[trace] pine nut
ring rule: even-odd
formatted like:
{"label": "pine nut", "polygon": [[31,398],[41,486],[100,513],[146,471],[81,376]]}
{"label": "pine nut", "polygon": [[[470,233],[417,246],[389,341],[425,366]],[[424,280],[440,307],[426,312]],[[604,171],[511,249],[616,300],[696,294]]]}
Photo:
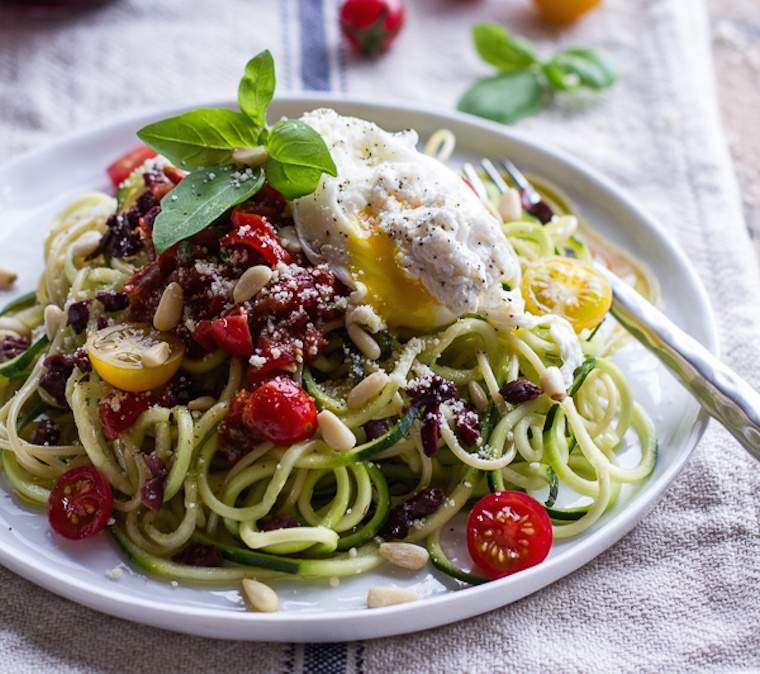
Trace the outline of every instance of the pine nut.
{"label": "pine nut", "polygon": [[347,403],[349,408],[357,409],[363,406],[382,391],[389,380],[388,375],[383,371],[378,371],[369,375],[351,389],[347,397]]}
{"label": "pine nut", "polygon": [[269,267],[262,265],[257,265],[246,270],[241,276],[237,282],[233,290],[233,299],[235,303],[239,303],[246,302],[257,294],[270,280],[272,276],[272,271]]}
{"label": "pine nut", "polygon": [[208,410],[216,404],[216,399],[210,396],[201,396],[201,397],[194,399],[189,402],[187,406],[190,411],[199,411],[204,412]]}
{"label": "pine nut", "polygon": [[246,578],[242,580],[242,588],[244,596],[250,607],[254,610],[262,612],[276,612],[279,607],[279,600],[277,595],[271,587],[261,582],[251,579]]}
{"label": "pine nut", "polygon": [[488,398],[485,392],[478,382],[472,379],[468,384],[468,389],[470,400],[478,412],[485,412],[489,406]]}
{"label": "pine nut", "polygon": [[356,438],[352,431],[333,413],[328,410],[322,410],[317,417],[318,425],[324,441],[332,448],[337,451],[342,452],[348,451],[354,447],[356,443]]}
{"label": "pine nut", "polygon": [[368,303],[353,307],[346,312],[345,319],[346,326],[353,324],[357,324],[367,329],[372,333],[382,330],[385,326],[383,321],[373,308]]}
{"label": "pine nut", "polygon": [[418,570],[424,567],[427,563],[429,559],[429,553],[424,547],[410,543],[400,542],[387,542],[380,545],[378,551],[381,557],[395,565],[407,569],[414,570]]}
{"label": "pine nut", "polygon": [[369,589],[367,596],[367,604],[368,608],[380,608],[388,606],[416,601],[418,599],[418,595],[416,591],[411,589],[385,586],[375,586]]}
{"label": "pine nut", "polygon": [[143,353],[141,359],[144,366],[149,367],[157,367],[166,363],[171,355],[171,348],[169,344],[165,342],[160,342],[153,345]]}
{"label": "pine nut", "polygon": [[46,335],[50,341],[52,341],[63,323],[65,318],[65,313],[56,304],[48,304],[44,310],[44,323]]}
{"label": "pine nut", "polygon": [[263,165],[266,161],[267,157],[267,152],[265,146],[257,146],[255,147],[238,148],[233,151],[232,156],[233,161],[237,163],[249,166],[256,167]]}
{"label": "pine nut", "polygon": [[24,337],[30,337],[31,331],[29,327],[18,319],[10,317],[0,317],[0,329],[10,330]]}
{"label": "pine nut", "polygon": [[0,289],[4,290],[8,289],[13,286],[13,285],[17,279],[17,273],[13,270],[9,268],[0,266]]}
{"label": "pine nut", "polygon": [[73,256],[76,258],[85,258],[96,251],[99,246],[102,236],[98,231],[93,230],[89,230],[76,239],[71,248]]}
{"label": "pine nut", "polygon": [[498,203],[498,209],[499,215],[505,223],[520,220],[522,213],[522,205],[519,192],[513,188],[509,188],[506,192],[500,195]]}
{"label": "pine nut", "polygon": [[355,323],[347,325],[347,331],[350,338],[364,356],[371,360],[376,360],[380,357],[381,351],[379,346],[372,336],[368,334],[365,330]]}
{"label": "pine nut", "polygon": [[552,366],[545,369],[540,377],[539,383],[545,394],[555,401],[562,401],[566,396],[564,378],[560,370],[556,366]]}
{"label": "pine nut", "polygon": [[168,331],[174,329],[179,323],[182,316],[183,308],[183,292],[181,287],[177,282],[172,282],[167,286],[162,295],[155,313],[153,323],[155,328],[160,331]]}

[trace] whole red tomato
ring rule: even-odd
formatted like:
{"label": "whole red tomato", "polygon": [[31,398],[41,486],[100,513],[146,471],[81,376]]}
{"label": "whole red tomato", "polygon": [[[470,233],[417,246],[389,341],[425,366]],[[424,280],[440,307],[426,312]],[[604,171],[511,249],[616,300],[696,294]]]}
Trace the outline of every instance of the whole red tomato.
{"label": "whole red tomato", "polygon": [[395,40],[404,23],[405,15],[404,7],[401,0],[345,0],[342,4],[340,10],[340,23],[343,32],[354,49],[363,54],[370,56],[374,56],[387,50]]}
{"label": "whole red tomato", "polygon": [[317,427],[317,410],[313,399],[296,382],[284,377],[278,377],[260,385],[251,393],[242,412],[242,423],[258,436],[281,446],[286,446],[307,439],[313,435]]}

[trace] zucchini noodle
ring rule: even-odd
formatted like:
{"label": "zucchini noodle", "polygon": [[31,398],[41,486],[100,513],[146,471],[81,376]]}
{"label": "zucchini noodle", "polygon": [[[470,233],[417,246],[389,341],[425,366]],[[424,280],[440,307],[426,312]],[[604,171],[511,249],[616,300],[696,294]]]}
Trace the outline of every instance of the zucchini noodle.
{"label": "zucchini noodle", "polygon": [[[44,387],[48,357],[72,357],[104,323],[126,322],[128,314],[101,310],[99,292],[123,292],[129,279],[149,262],[146,252],[114,258],[98,250],[81,258],[76,243],[88,232],[104,233],[116,202],[103,194],[89,194],[75,201],[56,218],[44,245],[45,268],[35,296],[13,303],[2,315],[19,320],[34,338],[26,354],[0,365],[0,444],[3,471],[12,490],[29,503],[44,507],[59,477],[74,467],[93,466],[113,489],[113,535],[133,562],[164,579],[225,585],[246,578],[277,580],[298,577],[313,581],[363,573],[382,563],[377,546],[393,514],[418,495],[440,491],[445,495],[433,512],[415,518],[403,538],[410,543],[427,541],[435,567],[467,583],[486,581],[451,565],[440,546],[440,529],[486,491],[521,490],[544,502],[557,539],[576,536],[595,524],[617,501],[623,485],[642,482],[654,469],[657,446],[653,422],[633,397],[627,379],[609,357],[622,338],[619,329],[575,332],[563,317],[529,314],[511,331],[492,323],[487,314],[467,314],[432,332],[375,331],[371,336],[384,353],[373,361],[349,342],[343,317],[324,326],[324,344],[317,356],[288,370],[288,375],[308,392],[319,410],[333,414],[356,443],[339,451],[323,426],[307,439],[287,445],[255,438],[236,455],[226,433],[239,403],[240,392],[253,387],[248,363],[219,349],[183,355],[176,381],[204,382],[207,394],[193,404],[187,400],[147,401],[123,433],[111,434],[104,419],[120,408],[103,409],[119,393],[106,377],[75,361],[66,375],[65,400]],[[509,283],[522,283],[526,265],[561,254],[587,261],[595,255],[618,263],[650,297],[657,294],[650,275],[632,260],[602,243],[558,193],[540,186],[559,215],[545,226],[529,215],[501,226],[522,267]],[[540,390],[521,402],[504,392],[517,380],[527,380],[535,388],[558,369],[568,394]],[[47,306],[57,307],[64,314],[81,301],[90,307],[87,326],[78,332],[65,319],[50,327]],[[425,151],[443,161],[451,156],[456,142],[453,133],[443,130],[431,136]],[[442,378],[454,389],[434,405],[416,397],[414,390]],[[182,554],[194,546],[212,547],[220,559],[217,566],[182,563]],[[356,384],[375,372],[385,373],[377,386],[357,403]],[[477,418],[477,441],[462,433],[463,418]],[[54,424],[59,431],[54,442],[39,440],[44,424]],[[629,461],[627,449],[639,446],[638,460]],[[558,496],[572,507],[555,505]]]}

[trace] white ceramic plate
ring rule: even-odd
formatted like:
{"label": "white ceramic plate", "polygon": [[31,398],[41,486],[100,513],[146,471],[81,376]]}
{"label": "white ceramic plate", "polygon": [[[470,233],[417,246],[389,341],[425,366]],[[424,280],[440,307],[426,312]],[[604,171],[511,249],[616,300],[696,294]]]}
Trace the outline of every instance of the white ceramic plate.
{"label": "white ceramic plate", "polygon": [[[281,611],[275,614],[256,614],[246,611],[236,588],[218,589],[177,586],[147,578],[126,563],[108,536],[74,544],[51,535],[45,515],[4,494],[0,501],[0,562],[22,576],[58,594],[102,612],[167,629],[218,638],[285,641],[337,641],[396,635],[438,626],[492,610],[530,594],[580,567],[620,539],[648,512],[685,463],[707,423],[696,404],[651,356],[634,344],[616,357],[633,382],[636,396],[655,419],[661,452],[653,475],[637,489],[627,491],[613,510],[581,537],[555,545],[548,559],[541,565],[484,586],[463,589],[445,577],[427,570],[415,573],[386,569],[342,582],[338,588],[294,582],[280,585]],[[455,132],[458,144],[455,166],[467,158],[509,156],[516,164],[559,185],[571,198],[596,229],[659,271],[667,313],[682,327],[715,352],[718,346],[707,296],[693,268],[657,223],[608,181],[572,159],[502,127],[462,115],[321,96],[281,97],[271,106],[272,117],[300,115],[303,111],[322,106],[335,107],[339,112],[368,118],[389,129],[416,128],[423,139],[442,126]],[[147,123],[182,110],[163,109],[123,118],[26,155],[0,168],[0,264],[19,270],[19,292],[34,288],[41,269],[43,236],[53,215],[72,198],[91,189],[107,189],[104,166],[135,143],[135,131]],[[415,603],[374,610],[365,609],[366,590],[372,585],[391,583],[415,588],[422,598]],[[120,581],[109,580],[104,573],[118,566],[125,570]]]}

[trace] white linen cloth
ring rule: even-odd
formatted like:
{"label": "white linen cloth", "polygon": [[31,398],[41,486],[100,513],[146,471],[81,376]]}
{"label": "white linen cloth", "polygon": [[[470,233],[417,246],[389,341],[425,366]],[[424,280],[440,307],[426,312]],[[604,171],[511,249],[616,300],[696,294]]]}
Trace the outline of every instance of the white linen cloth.
{"label": "white linen cloth", "polygon": [[[666,223],[701,273],[718,317],[723,357],[756,386],[760,385],[759,273],[738,206],[737,192],[718,118],[703,0],[606,0],[602,8],[568,31],[554,33],[535,21],[528,0],[409,0],[407,25],[397,45],[382,60],[360,61],[340,47],[335,0],[224,0],[120,0],[91,11],[36,15],[18,5],[0,5],[0,157],[5,159],[112,116],[149,104],[232,95],[245,60],[265,46],[274,51],[281,89],[327,88],[370,96],[389,96],[449,108],[470,81],[489,72],[474,55],[468,28],[478,20],[496,20],[536,40],[543,51],[578,43],[605,47],[619,64],[620,83],[603,98],[564,99],[519,127],[577,155],[627,188],[643,205]],[[520,602],[475,619],[419,634],[355,644],[312,646],[221,642],[179,635],[110,618],[65,601],[0,568],[0,671],[13,672],[305,672],[745,672],[760,671],[760,509],[758,468],[723,430],[712,424],[687,468],[653,511],[630,535],[582,569]]]}

